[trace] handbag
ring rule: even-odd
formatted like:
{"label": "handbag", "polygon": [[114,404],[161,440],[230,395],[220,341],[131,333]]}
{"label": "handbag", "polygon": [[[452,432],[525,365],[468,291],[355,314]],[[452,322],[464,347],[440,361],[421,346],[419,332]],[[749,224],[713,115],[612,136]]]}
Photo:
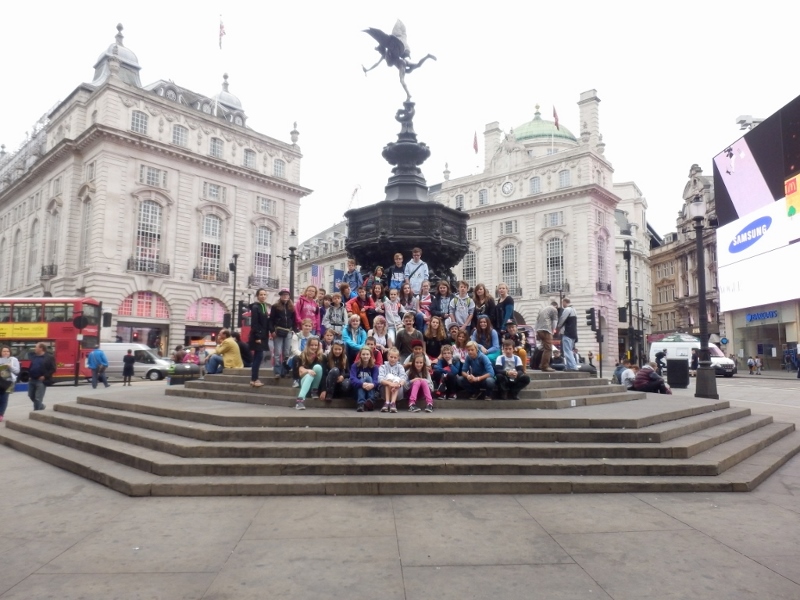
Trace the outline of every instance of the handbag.
{"label": "handbag", "polygon": [[279,327],[275,326],[275,332],[278,337],[284,338],[288,335],[292,333],[292,330],[287,328]]}

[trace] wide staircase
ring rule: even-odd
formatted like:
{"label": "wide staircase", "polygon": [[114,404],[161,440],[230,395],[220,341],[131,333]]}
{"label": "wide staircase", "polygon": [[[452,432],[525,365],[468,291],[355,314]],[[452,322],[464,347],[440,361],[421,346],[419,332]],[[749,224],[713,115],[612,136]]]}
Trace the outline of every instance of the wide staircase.
{"label": "wide staircase", "polygon": [[403,402],[397,415],[377,412],[356,413],[353,400],[307,400],[308,411],[294,411],[296,392],[289,381],[264,378],[264,388],[250,388],[248,370],[235,370],[167,389],[166,395],[135,387],[120,389],[119,394],[81,397],[74,403],[53,404],[54,411],[31,412],[27,420],[7,420],[0,432],[1,443],[129,495],[236,495],[586,493],[591,492],[750,491],[800,450],[800,435],[792,424],[774,423],[772,417],[755,415],[745,408],[731,408],[728,402],[634,393],[583,373],[531,373],[533,381],[517,401],[437,400],[434,413],[408,413]]}

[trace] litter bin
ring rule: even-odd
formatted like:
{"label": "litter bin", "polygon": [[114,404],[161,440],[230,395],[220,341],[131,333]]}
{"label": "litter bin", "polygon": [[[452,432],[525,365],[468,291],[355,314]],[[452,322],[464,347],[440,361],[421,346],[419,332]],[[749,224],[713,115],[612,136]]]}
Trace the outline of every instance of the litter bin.
{"label": "litter bin", "polygon": [[169,385],[182,385],[186,382],[200,377],[200,366],[192,363],[180,363],[173,366],[169,375]]}
{"label": "litter bin", "polygon": [[667,359],[667,382],[671,388],[688,388],[690,379],[689,374],[689,363],[687,359]]}

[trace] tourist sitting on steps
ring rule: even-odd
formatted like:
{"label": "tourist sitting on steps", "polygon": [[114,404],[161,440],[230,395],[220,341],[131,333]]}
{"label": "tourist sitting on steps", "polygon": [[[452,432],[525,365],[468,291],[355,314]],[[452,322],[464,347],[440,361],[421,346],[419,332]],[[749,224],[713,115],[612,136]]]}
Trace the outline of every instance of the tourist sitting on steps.
{"label": "tourist sitting on steps", "polygon": [[652,393],[669,394],[673,394],[662,377],[656,371],[657,366],[655,362],[650,362],[641,367],[634,380],[633,386],[634,390]]}
{"label": "tourist sitting on steps", "polygon": [[209,374],[215,374],[222,373],[224,368],[244,368],[240,354],[239,348],[235,341],[231,336],[231,332],[227,329],[221,329],[217,337],[218,344],[206,364],[206,372]]}

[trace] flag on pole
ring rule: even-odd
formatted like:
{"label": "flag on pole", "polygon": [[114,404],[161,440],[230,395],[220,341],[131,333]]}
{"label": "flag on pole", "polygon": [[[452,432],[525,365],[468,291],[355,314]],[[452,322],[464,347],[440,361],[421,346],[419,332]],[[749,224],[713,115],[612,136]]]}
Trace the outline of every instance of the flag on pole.
{"label": "flag on pole", "polygon": [[558,114],[554,106],[553,107],[553,111],[554,123],[557,129],[560,130]]}
{"label": "flag on pole", "polygon": [[317,264],[311,264],[311,284],[317,287],[317,288],[321,287],[322,283],[321,270]]}
{"label": "flag on pole", "polygon": [[473,143],[473,148],[476,154],[478,153],[478,145],[477,132],[475,131]]}
{"label": "flag on pole", "polygon": [[226,34],[225,28],[222,19],[220,14],[219,36],[219,47],[221,51],[222,45],[222,39]]}

